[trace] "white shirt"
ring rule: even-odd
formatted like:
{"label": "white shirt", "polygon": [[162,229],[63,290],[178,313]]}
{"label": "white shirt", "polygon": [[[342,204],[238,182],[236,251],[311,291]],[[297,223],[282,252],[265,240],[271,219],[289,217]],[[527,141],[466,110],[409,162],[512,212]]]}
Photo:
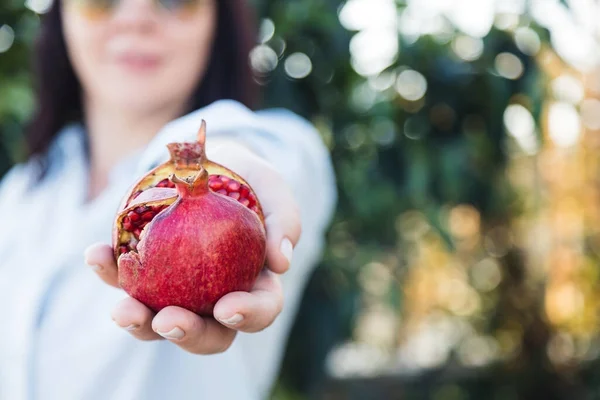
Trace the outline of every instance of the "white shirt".
{"label": "white shirt", "polygon": [[[334,175],[328,152],[315,129],[303,119],[285,110],[251,111],[234,101],[220,101],[167,124],[143,151],[116,166],[111,174],[108,188],[92,202],[85,202],[87,167],[83,146],[83,131],[80,125],[65,126],[51,148],[49,173],[41,183],[34,183],[31,191],[26,190],[33,178],[35,165],[30,162],[13,167],[0,184],[0,400],[59,400],[246,399],[250,400],[266,398],[276,377],[285,344],[306,280],[321,256],[326,228],[330,221],[336,200]],[[238,334],[232,346],[222,354],[207,356],[192,355],[166,341],[143,342],[136,340],[112,321],[109,313],[125,293],[105,284],[84,264],[83,250],[94,242],[110,243],[112,224],[118,204],[128,187],[149,168],[167,159],[166,144],[172,141],[193,141],[202,118],[207,121],[207,151],[210,159],[212,142],[220,138],[231,138],[249,145],[277,169],[291,186],[301,210],[303,234],[295,250],[291,270],[283,276],[285,303],[284,310],[272,326],[257,334]]]}

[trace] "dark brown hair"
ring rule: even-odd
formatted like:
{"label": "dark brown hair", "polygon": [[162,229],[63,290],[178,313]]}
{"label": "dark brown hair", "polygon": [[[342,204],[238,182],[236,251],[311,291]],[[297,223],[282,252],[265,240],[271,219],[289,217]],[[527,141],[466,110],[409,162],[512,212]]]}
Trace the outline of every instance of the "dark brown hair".
{"label": "dark brown hair", "polygon": [[[37,102],[35,112],[26,131],[26,139],[29,157],[36,155],[44,156],[54,138],[62,127],[70,122],[82,120],[81,87],[68,57],[62,29],[61,10],[61,0],[54,0],[54,5],[43,17],[40,30],[34,48],[34,82]],[[255,43],[255,19],[250,6],[243,0],[215,0],[218,8],[216,34],[212,49],[211,60],[204,76],[191,99],[189,112],[221,99],[237,100],[250,108],[255,108],[258,94],[258,88],[253,79],[248,59],[249,52]]]}

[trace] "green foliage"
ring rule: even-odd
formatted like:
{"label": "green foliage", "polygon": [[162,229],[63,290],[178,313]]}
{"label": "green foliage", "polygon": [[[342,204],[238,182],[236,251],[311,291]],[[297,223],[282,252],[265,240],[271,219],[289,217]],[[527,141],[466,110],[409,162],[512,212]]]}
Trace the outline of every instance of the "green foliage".
{"label": "green foliage", "polygon": [[0,176],[4,173],[12,163],[22,159],[24,154],[22,128],[33,108],[33,100],[30,87],[31,87],[30,71],[28,67],[30,63],[30,49],[35,35],[39,20],[37,15],[24,7],[22,1],[11,0],[3,3],[0,7],[0,26],[4,25],[4,29],[10,29],[14,36],[13,44],[8,51],[0,54]]}
{"label": "green foliage", "polygon": [[[368,79],[357,74],[351,66],[349,48],[351,33],[341,26],[334,13],[344,2],[260,1],[262,14],[274,20],[275,34],[267,44],[277,49],[282,40],[287,44],[277,68],[264,79],[268,105],[288,107],[311,119],[321,131],[331,150],[338,178],[339,203],[323,265],[311,282],[289,345],[281,382],[315,397],[324,374],[323,363],[328,348],[352,336],[355,316],[361,306],[361,287],[357,281],[363,266],[387,253],[397,254],[401,261],[407,249],[403,247],[403,234],[410,234],[399,229],[399,218],[408,210],[417,210],[427,217],[452,249],[453,244],[443,217],[449,206],[468,203],[478,210],[485,226],[505,222],[522,211],[522,201],[510,185],[505,171],[510,144],[503,122],[504,111],[510,103],[522,103],[538,119],[544,97],[545,78],[538,68],[536,60],[518,49],[511,34],[494,28],[484,39],[484,52],[476,61],[468,62],[457,57],[449,41],[426,35],[413,42],[399,35],[400,52],[395,61],[377,78]],[[376,90],[374,80],[397,76],[404,70],[418,71],[427,81],[427,92],[422,100],[408,101],[399,96],[394,86]],[[285,58],[295,52],[304,52],[311,58],[314,73],[301,80],[288,78],[284,66]],[[523,75],[513,80],[500,76],[495,70],[496,56],[504,51],[516,55],[523,66]],[[511,313],[512,303],[501,301],[487,329],[491,331]],[[531,387],[542,383],[537,373],[544,363],[543,359],[528,359],[526,370],[536,376]],[[508,256],[507,267],[522,272],[523,260]],[[389,301],[401,312],[402,291],[394,291]],[[532,24],[543,41],[548,41],[548,33]],[[400,270],[393,273],[401,279],[404,266],[400,261]],[[522,284],[514,280],[514,288]]]}

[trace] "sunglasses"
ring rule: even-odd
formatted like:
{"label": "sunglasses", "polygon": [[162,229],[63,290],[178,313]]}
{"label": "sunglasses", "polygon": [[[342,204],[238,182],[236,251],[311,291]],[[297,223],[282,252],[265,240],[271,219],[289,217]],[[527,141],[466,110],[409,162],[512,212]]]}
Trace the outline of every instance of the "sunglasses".
{"label": "sunglasses", "polygon": [[[70,3],[78,8],[90,17],[102,17],[109,16],[119,5],[122,0],[69,0]],[[157,10],[169,13],[178,13],[184,11],[190,11],[207,2],[207,0],[150,0]]]}

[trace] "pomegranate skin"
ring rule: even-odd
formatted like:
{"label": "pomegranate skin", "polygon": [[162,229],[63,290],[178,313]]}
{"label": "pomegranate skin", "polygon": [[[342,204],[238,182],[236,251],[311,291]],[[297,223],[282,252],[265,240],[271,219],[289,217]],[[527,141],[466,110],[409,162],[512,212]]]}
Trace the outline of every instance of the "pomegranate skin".
{"label": "pomegranate skin", "polygon": [[178,306],[204,316],[211,316],[216,302],[227,293],[238,291],[250,291],[265,263],[266,255],[266,234],[265,219],[258,197],[249,184],[240,176],[227,168],[208,159],[206,155],[206,123],[202,120],[196,142],[168,143],[170,158],[144,175],[128,190],[119,207],[113,227],[113,249],[118,268],[119,285],[130,295],[156,312],[168,306]]}
{"label": "pomegranate skin", "polygon": [[119,283],[126,292],[156,312],[167,306],[179,306],[200,315],[211,316],[216,302],[227,293],[238,291],[250,291],[264,265],[266,256],[266,235],[264,225],[257,214],[233,199],[208,191],[207,174],[203,171],[192,183],[175,179],[180,197],[166,209],[155,217],[143,230],[136,252],[129,252],[119,257]]}

